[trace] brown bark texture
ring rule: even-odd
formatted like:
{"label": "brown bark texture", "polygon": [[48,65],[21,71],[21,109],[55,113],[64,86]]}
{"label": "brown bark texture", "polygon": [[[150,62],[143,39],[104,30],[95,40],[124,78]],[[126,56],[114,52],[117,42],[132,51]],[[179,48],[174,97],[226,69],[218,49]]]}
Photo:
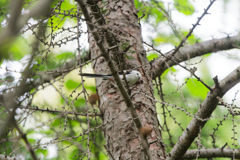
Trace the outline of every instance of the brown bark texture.
{"label": "brown bark texture", "polygon": [[[155,107],[155,103],[142,94],[143,93],[149,96],[153,97],[153,90],[152,79],[150,73],[150,65],[146,57],[145,51],[142,42],[141,28],[139,22],[138,23],[137,11],[134,5],[134,1],[111,1],[109,0],[106,8],[108,12],[104,14],[104,18],[107,23],[102,27],[108,29],[113,36],[114,42],[118,47],[114,50],[110,50],[109,52],[119,71],[126,70],[137,70],[141,72],[142,76],[141,80],[134,85],[129,87],[131,93],[131,97],[142,124],[144,126],[148,126],[152,128],[152,132],[148,138],[149,148],[153,159],[164,159],[165,155],[164,147],[162,141],[161,131],[159,129],[159,124]],[[100,79],[96,79],[96,86],[98,94],[100,98],[100,110],[103,114],[102,119],[104,124],[108,123],[103,129],[105,137],[106,145],[107,150],[111,153],[114,159],[145,159],[140,140],[140,136],[137,129],[134,124],[130,113],[127,109],[126,105],[121,95],[116,86],[110,81]],[[91,63],[95,73],[102,74],[110,74],[110,71],[104,58],[101,57]],[[94,58],[100,55],[101,53],[94,39],[90,34],[89,41],[91,52],[91,58]],[[102,28],[98,27],[99,33],[103,35],[101,32]],[[109,44],[106,43],[106,48],[110,48]],[[97,4],[100,6],[104,5],[102,2]]]}

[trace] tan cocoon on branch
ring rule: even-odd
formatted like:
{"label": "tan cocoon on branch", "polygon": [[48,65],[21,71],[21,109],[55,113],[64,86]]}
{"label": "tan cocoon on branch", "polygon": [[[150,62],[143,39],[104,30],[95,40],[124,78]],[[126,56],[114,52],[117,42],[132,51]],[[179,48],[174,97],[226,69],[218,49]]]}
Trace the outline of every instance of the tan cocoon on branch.
{"label": "tan cocoon on branch", "polygon": [[152,130],[152,128],[148,126],[142,126],[140,129],[140,131],[144,138],[148,138],[146,137],[149,136],[151,134]]}
{"label": "tan cocoon on branch", "polygon": [[95,94],[91,94],[88,99],[89,103],[92,105],[96,104],[98,102],[99,104],[99,98],[98,94],[94,93]]}

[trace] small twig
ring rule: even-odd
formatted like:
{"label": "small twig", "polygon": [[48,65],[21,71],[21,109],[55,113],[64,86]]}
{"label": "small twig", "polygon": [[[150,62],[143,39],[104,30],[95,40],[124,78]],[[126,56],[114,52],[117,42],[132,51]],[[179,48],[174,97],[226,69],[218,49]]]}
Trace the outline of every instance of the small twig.
{"label": "small twig", "polygon": [[[30,107],[18,106],[18,108],[25,109],[33,110],[45,112],[59,113],[64,114],[68,113],[66,114],[76,115],[83,116],[87,116],[86,114],[82,113],[69,112],[57,110],[55,110],[57,109],[53,110],[46,108],[48,109],[44,109],[36,107]],[[95,114],[89,114],[90,117],[100,116],[103,114],[99,113],[99,114],[97,113]]]}
{"label": "small twig", "polygon": [[31,155],[34,160],[37,160],[37,158],[36,154],[33,149],[27,138],[25,133],[21,130],[15,120],[13,120],[13,124],[14,126],[18,131],[22,139],[25,141],[27,149],[28,149]]}
{"label": "small twig", "polygon": [[234,47],[240,49],[240,46],[233,44],[231,45]]}
{"label": "small twig", "polygon": [[194,69],[189,69],[182,65],[176,61],[169,57],[168,57],[162,53],[161,52],[160,50],[154,48],[153,45],[150,45],[145,42],[142,42],[147,45],[153,49],[157,52],[161,54],[161,55],[167,59],[171,60],[172,61],[181,67],[189,72],[199,81],[207,88],[211,91],[212,91],[211,87],[209,86],[204,82],[203,83],[203,79],[202,81],[201,78],[196,75],[193,71],[196,69],[192,68]]}
{"label": "small twig", "polygon": [[228,144],[227,141],[221,148],[222,151]]}
{"label": "small twig", "polygon": [[112,159],[113,160],[115,160],[112,154],[109,150],[105,144],[104,147],[109,155]]}
{"label": "small twig", "polygon": [[194,25],[193,23],[193,26],[188,33],[183,39],[180,43],[179,45],[174,51],[171,55],[172,56],[174,56],[177,52],[183,45],[185,43],[189,36],[191,36],[191,35],[193,31],[196,27],[197,25],[201,25],[199,23],[203,17],[207,14],[210,14],[206,11],[208,11],[212,5],[216,0],[210,0],[210,3],[206,9],[205,8],[203,13],[200,17],[199,16],[197,21]]}
{"label": "small twig", "polygon": [[218,78],[218,76],[215,76],[213,79],[216,86],[216,88],[220,89]]}
{"label": "small twig", "polygon": [[233,109],[231,105],[229,105],[223,101],[223,99],[218,96],[216,98],[225,106],[229,109],[231,114],[234,115],[234,113]]}

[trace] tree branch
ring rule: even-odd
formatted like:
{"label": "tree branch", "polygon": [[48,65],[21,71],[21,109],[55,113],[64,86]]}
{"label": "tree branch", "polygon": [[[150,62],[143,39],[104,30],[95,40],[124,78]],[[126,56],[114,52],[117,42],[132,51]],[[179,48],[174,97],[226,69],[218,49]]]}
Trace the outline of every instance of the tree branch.
{"label": "tree branch", "polygon": [[193,31],[196,27],[198,25],[200,25],[200,22],[203,17],[207,14],[209,14],[208,11],[212,5],[216,0],[210,0],[210,3],[206,9],[205,8],[203,13],[200,17],[199,16],[197,21],[194,25],[193,23],[193,26],[188,33],[182,40],[178,46],[178,48],[177,46],[173,52],[172,52],[171,56],[174,56],[177,52],[184,44],[189,37],[189,35],[190,37]]}
{"label": "tree branch", "polygon": [[20,134],[21,138],[23,139],[26,144],[26,147],[30,153],[33,159],[36,160],[38,159],[34,150],[27,138],[26,134],[22,131],[18,125],[15,120],[13,120],[13,124],[16,129],[17,129],[19,134]]}
{"label": "tree branch", "polygon": [[27,14],[21,15],[21,11],[23,3],[23,0],[16,0],[11,2],[11,10],[9,22],[7,27],[1,32],[0,37],[0,60],[5,57],[9,56],[6,51],[9,46],[9,43],[11,43],[13,38],[15,37],[31,17],[43,16],[47,14],[47,12],[46,7],[47,9],[50,5],[52,1],[53,0],[43,0],[38,2]]}
{"label": "tree branch", "polygon": [[183,133],[179,138],[177,143],[176,143],[169,156],[166,160],[174,160],[181,159],[186,152],[188,148],[189,148],[191,144],[197,136],[199,132],[199,128],[203,128],[203,127],[206,123],[218,104],[218,100],[217,97],[221,97],[230,89],[235,85],[240,82],[240,66],[237,68],[226,77],[222,80],[219,83],[219,87],[214,86],[212,87],[212,91],[208,93],[206,98],[202,104],[201,104],[199,109]]}
{"label": "tree branch", "polygon": [[[23,94],[30,91],[35,88],[44,84],[44,83],[51,82],[49,81],[53,80],[59,76],[63,75],[61,74],[66,72],[65,71],[65,70],[76,69],[74,68],[76,65],[76,59],[72,59],[72,60],[66,63],[62,66],[53,70],[54,71],[50,71],[49,70],[50,74],[46,73],[46,74],[41,73],[41,76],[37,77],[39,78],[34,79],[31,81],[22,85],[25,85],[22,87],[23,91]],[[1,102],[6,95],[7,94],[0,94],[0,100]],[[9,91],[12,92],[14,91]]]}
{"label": "tree branch", "polygon": [[11,157],[0,154],[0,159],[3,160],[16,160],[15,156],[14,158],[11,158]]}
{"label": "tree branch", "polygon": [[[82,113],[68,112],[58,110],[54,109],[56,110],[47,109],[49,108],[45,109],[44,109],[36,107],[30,107],[18,106],[18,108],[25,109],[33,110],[38,111],[45,112],[56,113],[63,114],[63,115],[67,113],[68,115],[83,116],[87,116],[87,115],[86,113]],[[91,117],[102,116],[102,114],[100,113],[93,113],[88,115]]]}
{"label": "tree branch", "polygon": [[[236,48],[237,44],[240,44],[240,34],[236,36],[223,38],[219,39],[215,39],[198,43],[188,46],[182,48],[173,56],[175,57],[171,57],[172,52],[165,54],[165,57],[162,57],[156,60],[153,60],[151,64],[152,68],[153,75],[153,79],[159,76],[167,69],[177,64],[195,57],[201,56],[209,53],[214,52]],[[173,60],[168,60],[171,59]]]}
{"label": "tree branch", "polygon": [[188,150],[184,156],[183,155],[183,159],[195,159],[197,154],[198,153],[199,153],[198,158],[212,158],[221,157],[221,158],[225,157],[232,158],[234,153],[235,157],[236,158],[240,158],[240,150],[227,149],[217,148],[213,148],[211,149],[203,149],[197,150],[199,149],[192,150]]}

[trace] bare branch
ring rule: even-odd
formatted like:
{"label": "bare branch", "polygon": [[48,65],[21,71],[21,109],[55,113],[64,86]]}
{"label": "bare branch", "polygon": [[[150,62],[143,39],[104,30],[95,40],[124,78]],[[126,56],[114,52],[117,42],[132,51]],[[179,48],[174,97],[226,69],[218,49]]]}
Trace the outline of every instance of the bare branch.
{"label": "bare branch", "polygon": [[35,152],[34,151],[33,147],[32,147],[27,138],[26,133],[23,132],[18,125],[15,120],[13,120],[13,124],[14,126],[18,131],[18,132],[23,140],[24,140],[26,144],[26,148],[28,149],[33,159],[36,160],[38,159]]}
{"label": "bare branch", "polygon": [[199,23],[203,17],[207,14],[208,14],[208,11],[212,5],[216,0],[212,0],[212,1],[210,0],[210,3],[206,9],[204,9],[204,12],[200,17],[199,16],[197,21],[194,25],[193,23],[193,26],[188,33],[183,39],[180,43],[178,47],[175,47],[177,48],[173,51],[175,52],[172,52],[171,56],[173,57],[177,52],[183,45],[192,33],[194,29],[195,29],[197,25],[201,25]]}
{"label": "bare branch", "polygon": [[6,51],[7,46],[12,40],[19,32],[31,17],[43,16],[46,14],[47,14],[46,8],[48,8],[52,1],[50,0],[44,0],[40,1],[27,13],[21,16],[21,11],[23,3],[23,0],[16,0],[11,2],[13,3],[11,4],[12,8],[10,16],[10,19],[7,27],[1,32],[0,37],[0,61],[3,57],[7,56]]}
{"label": "bare branch", "polygon": [[[77,60],[75,59],[73,59],[66,63],[62,66],[51,71],[46,72],[42,73],[34,74],[37,75],[42,75],[32,81],[28,83],[25,83],[23,87],[23,94],[30,91],[35,88],[44,84],[44,83],[48,83],[55,79],[56,78],[62,75],[62,73],[65,73],[70,71],[71,70],[76,69]],[[3,100],[4,94],[0,94],[0,100]],[[89,59],[80,59],[84,61]]]}
{"label": "bare branch", "polygon": [[177,143],[175,145],[171,152],[169,158],[168,156],[167,160],[171,160],[180,159],[185,153],[190,146],[191,144],[197,136],[199,132],[199,127],[203,128],[207,121],[203,121],[200,119],[205,119],[210,117],[212,113],[215,109],[218,104],[218,101],[217,96],[221,97],[230,89],[238,83],[240,82],[240,65],[239,67],[235,69],[235,70],[222,80],[219,83],[220,88],[219,88],[214,85],[211,92],[209,92],[206,98],[202,104],[201,104],[199,109],[183,133],[179,138]]}
{"label": "bare branch", "polygon": [[[240,44],[240,35],[235,36],[218,39],[215,39],[198,43],[188,46],[181,48],[172,58],[171,56],[172,53],[168,53],[165,55],[167,58],[162,57],[156,60],[152,61],[151,66],[152,64],[152,70],[154,77],[152,78],[155,78],[159,76],[167,69],[172,66],[176,65],[176,62],[180,63],[181,62],[188,60],[192,58],[204,55],[209,53],[214,52],[236,48],[236,44]],[[169,57],[170,59],[171,57],[173,61],[168,61]]]}
{"label": "bare branch", "polygon": [[211,149],[203,149],[197,150],[199,149],[192,150],[188,150],[184,156],[182,157],[185,159],[192,159],[196,158],[197,152],[199,152],[200,153],[198,157],[199,158],[211,158],[222,157],[220,158],[226,157],[231,158],[233,157],[233,153],[235,154],[235,158],[240,158],[240,150],[227,149],[217,148],[213,148]]}
{"label": "bare branch", "polygon": [[[79,116],[87,116],[87,114],[83,113],[68,112],[64,111],[56,110],[57,109],[53,110],[50,109],[46,108],[48,109],[43,109],[36,107],[30,107],[18,106],[18,108],[25,109],[33,110],[37,111],[46,112],[54,113],[67,114]],[[96,114],[89,114],[90,117],[100,116],[103,114],[99,113],[94,113]]]}
{"label": "bare branch", "polygon": [[11,157],[0,154],[0,159],[3,160],[16,160],[16,158],[11,158]]}
{"label": "bare branch", "polygon": [[[202,80],[200,80],[202,79],[195,74],[195,73],[197,69],[196,67],[188,69],[187,67],[182,65],[176,61],[171,58],[167,57],[163,54],[161,53],[162,56],[168,60],[170,59],[173,63],[174,62],[179,66],[191,73],[191,75],[192,75],[199,81],[207,88],[211,91],[212,91],[210,86],[209,86]],[[146,44],[149,46],[150,46],[156,51],[160,53],[161,52],[152,46],[154,45],[150,45],[144,42]],[[153,74],[152,75],[154,80],[155,75]],[[165,65],[167,62],[166,60]]]}

